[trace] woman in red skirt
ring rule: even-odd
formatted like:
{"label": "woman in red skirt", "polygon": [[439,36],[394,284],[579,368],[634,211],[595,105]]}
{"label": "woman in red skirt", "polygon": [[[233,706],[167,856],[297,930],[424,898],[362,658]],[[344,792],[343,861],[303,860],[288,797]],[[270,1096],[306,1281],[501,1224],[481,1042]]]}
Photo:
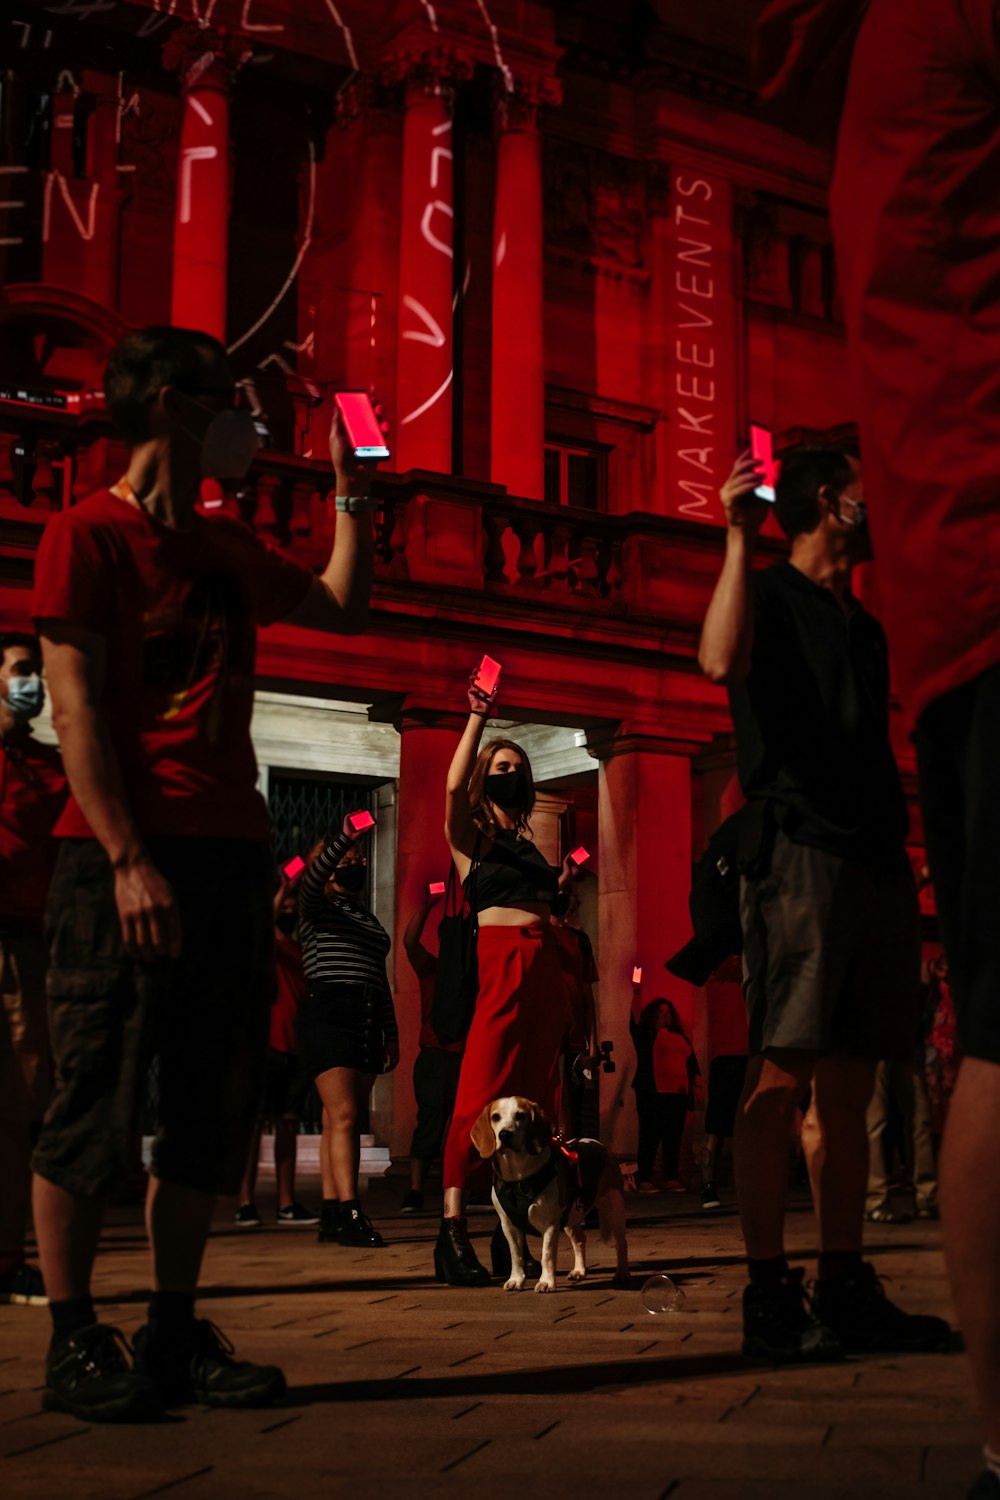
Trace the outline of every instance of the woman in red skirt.
{"label": "woman in red skirt", "polygon": [[529,820],[534,803],[534,788],[528,756],[512,740],[495,739],[480,750],[480,740],[496,694],[485,695],[473,683],[469,691],[470,717],[452,761],[447,781],[446,834],[459,878],[466,884],[478,849],[475,889],[479,920],[478,951],[479,993],[463,1059],[455,1106],[444,1152],[444,1215],[434,1255],[437,1278],[455,1285],[483,1285],[490,1279],[469,1241],[464,1211],[466,1185],[479,1156],[471,1141],[471,1130],[483,1109],[493,1098],[516,1094],[529,1098],[557,1117],[560,1055],[569,1018],[570,979],[565,952],[549,923],[552,907],[570,876],[568,861],[562,874],[550,865],[532,841]]}

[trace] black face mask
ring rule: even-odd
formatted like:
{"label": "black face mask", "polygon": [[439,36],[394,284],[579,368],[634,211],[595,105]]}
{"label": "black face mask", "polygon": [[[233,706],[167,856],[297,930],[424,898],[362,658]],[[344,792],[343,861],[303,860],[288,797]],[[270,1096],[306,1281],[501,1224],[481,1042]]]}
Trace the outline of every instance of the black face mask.
{"label": "black face mask", "polygon": [[510,772],[489,774],[485,777],[484,788],[485,795],[497,806],[505,810],[511,810],[523,805],[526,800],[527,784],[524,772],[519,769]]}
{"label": "black face mask", "polygon": [[282,911],[278,913],[275,919],[275,924],[279,931],[287,935],[292,934],[295,930],[297,919],[295,911],[287,912]]}
{"label": "black face mask", "polygon": [[334,873],[334,881],[341,889],[353,894],[357,894],[364,888],[367,873],[365,865],[358,862],[337,867]]}

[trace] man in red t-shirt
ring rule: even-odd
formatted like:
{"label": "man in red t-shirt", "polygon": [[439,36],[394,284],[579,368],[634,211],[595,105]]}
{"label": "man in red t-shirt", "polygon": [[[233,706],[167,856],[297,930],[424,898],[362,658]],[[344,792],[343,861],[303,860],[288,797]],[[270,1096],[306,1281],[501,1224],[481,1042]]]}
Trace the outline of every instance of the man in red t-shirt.
{"label": "man in red t-shirt", "polygon": [[34,739],[29,723],[44,707],[40,646],[32,634],[0,634],[0,1186],[0,1304],[43,1305],[47,1301],[41,1272],[25,1262],[24,1245],[30,1197],[31,1146],[47,1102],[50,1067],[45,992],[46,953],[42,936],[42,920],[55,852],[51,832],[66,800],[66,780],[58,750]]}
{"label": "man in red t-shirt", "polygon": [[410,1149],[410,1187],[401,1204],[402,1212],[420,1212],[424,1206],[424,1189],[428,1166],[440,1154],[453,1111],[465,1041],[442,1045],[434,1031],[431,1018],[438,959],[422,943],[423,930],[431,910],[442,894],[428,892],[408,923],[403,940],[407,958],[419,981],[421,1008],[421,1024],[418,1055],[414,1065],[413,1084],[417,1107],[417,1121]]}
{"label": "man in red t-shirt", "polygon": [[[258,442],[251,414],[237,407],[234,377],[221,343],[202,333],[159,326],[130,335],[113,351],[104,380],[109,413],[131,448],[127,468],[117,484],[50,518],[37,557],[34,606],[71,795],[55,831],[61,843],[50,895],[50,1017],[57,1081],[35,1153],[34,1218],[54,1326],[42,1403],[89,1420],[133,1420],[190,1401],[230,1407],[269,1404],[286,1389],[280,1369],[235,1362],[209,1322],[194,1318],[194,1295],[216,1193],[237,1193],[259,1095],[275,980],[269,826],[250,738],[257,629],[280,620],[325,631],[352,633],[365,625],[374,554],[368,481],[337,421],[331,434],[338,511],[332,556],[319,577],[266,546],[241,523],[196,510],[203,478],[237,479],[246,472]],[[155,1274],[148,1326],[136,1333],[132,1366],[115,1331],[97,1323],[90,1295],[91,1268],[107,1192],[123,1174],[153,1056],[158,1064],[159,1100],[147,1210]]]}

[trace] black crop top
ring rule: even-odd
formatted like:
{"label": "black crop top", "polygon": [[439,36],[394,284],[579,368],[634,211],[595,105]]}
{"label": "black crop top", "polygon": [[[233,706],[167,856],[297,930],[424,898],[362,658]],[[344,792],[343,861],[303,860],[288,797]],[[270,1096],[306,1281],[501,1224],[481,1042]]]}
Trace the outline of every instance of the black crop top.
{"label": "black crop top", "polygon": [[[480,911],[493,906],[516,906],[522,902],[548,902],[557,916],[568,903],[558,887],[559,871],[550,865],[534,844],[512,832],[500,829],[495,835],[489,855],[480,863],[476,876],[476,910]],[[468,890],[468,877],[464,885]]]}

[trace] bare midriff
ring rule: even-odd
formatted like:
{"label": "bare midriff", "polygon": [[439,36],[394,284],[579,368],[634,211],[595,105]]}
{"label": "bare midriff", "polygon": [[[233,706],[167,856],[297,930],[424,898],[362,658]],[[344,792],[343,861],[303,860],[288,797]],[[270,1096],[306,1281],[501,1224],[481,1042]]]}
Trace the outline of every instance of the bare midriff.
{"label": "bare midriff", "polygon": [[518,907],[494,906],[483,909],[479,914],[479,927],[507,927],[540,926],[548,925],[550,918],[550,907],[548,902],[526,902]]}

